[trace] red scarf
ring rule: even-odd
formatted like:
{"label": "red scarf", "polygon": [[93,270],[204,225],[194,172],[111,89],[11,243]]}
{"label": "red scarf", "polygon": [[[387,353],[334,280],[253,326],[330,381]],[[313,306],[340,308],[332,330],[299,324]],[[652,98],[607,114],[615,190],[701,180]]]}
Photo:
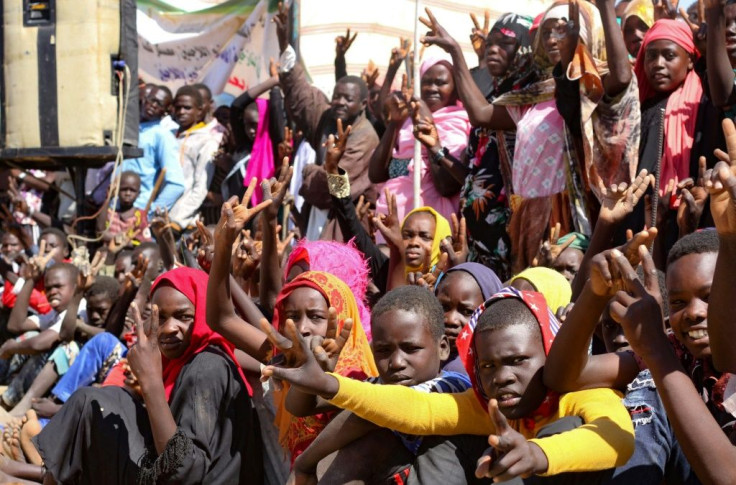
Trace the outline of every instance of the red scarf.
{"label": "red scarf", "polygon": [[[670,94],[666,106],[664,124],[664,147],[659,175],[660,179],[660,195],[664,195],[664,191],[669,181],[673,179],[678,183],[690,176],[690,160],[695,134],[698,110],[703,93],[701,80],[693,68],[688,74],[684,82]],[[639,85],[640,101],[643,102],[657,94],[650,85],[644,69],[644,60],[647,46],[652,42],[659,40],[668,40],[674,42],[696,59],[699,55],[694,43],[691,29],[683,22],[667,19],[663,19],[656,21],[645,36],[635,64],[635,71]]]}
{"label": "red scarf", "polygon": [[[532,313],[539,324],[545,354],[547,356],[560,325],[554,315],[548,307],[545,298],[541,293],[525,291],[520,291],[512,287],[507,287],[492,296],[475,310],[468,323],[464,328],[456,342],[457,348],[472,384],[476,396],[485,410],[488,406],[489,398],[485,393],[479,380],[474,340],[476,327],[481,314],[494,303],[504,298],[515,298],[524,303]],[[535,428],[536,420],[549,417],[557,411],[559,402],[559,394],[548,389],[546,397],[540,406],[529,416],[522,418],[523,426],[531,431]]]}
{"label": "red scarf", "polygon": [[246,387],[250,396],[252,396],[252,390],[245,377],[241,368],[234,355],[234,345],[210,328],[206,322],[206,297],[208,281],[208,274],[202,271],[186,267],[180,267],[160,275],[151,286],[151,296],[159,286],[167,284],[182,293],[194,304],[195,312],[190,344],[182,355],[175,359],[168,359],[162,355],[163,375],[164,386],[167,400],[169,400],[179,374],[184,366],[196,355],[211,345],[219,347],[230,357],[237,367],[239,375]]}

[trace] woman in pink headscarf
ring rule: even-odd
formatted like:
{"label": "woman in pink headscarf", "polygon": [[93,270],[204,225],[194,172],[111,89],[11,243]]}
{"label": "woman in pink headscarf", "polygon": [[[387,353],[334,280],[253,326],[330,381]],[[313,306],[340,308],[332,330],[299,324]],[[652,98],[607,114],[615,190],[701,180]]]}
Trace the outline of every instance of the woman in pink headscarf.
{"label": "woman in pink headscarf", "polygon": [[[422,141],[421,180],[420,206],[431,206],[447,219],[459,209],[459,191],[461,186],[440,163],[443,158],[459,160],[462,152],[466,147],[470,125],[466,111],[458,100],[452,65],[448,57],[429,57],[421,64],[421,98],[414,107],[408,106],[403,96],[395,92],[388,102],[387,128],[371,159],[369,173],[372,183],[380,183],[396,195],[399,221],[414,207],[413,184],[413,174],[417,167],[413,160],[415,139]],[[379,212],[386,212],[385,195],[382,190],[377,206]]]}

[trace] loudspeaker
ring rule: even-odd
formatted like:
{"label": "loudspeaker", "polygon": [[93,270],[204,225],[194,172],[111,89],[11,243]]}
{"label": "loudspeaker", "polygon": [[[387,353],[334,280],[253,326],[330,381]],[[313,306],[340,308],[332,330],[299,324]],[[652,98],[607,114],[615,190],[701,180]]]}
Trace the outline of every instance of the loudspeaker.
{"label": "loudspeaker", "polygon": [[[115,158],[120,142],[119,112],[127,105],[123,138],[125,156],[140,156],[141,151],[137,149],[139,113],[137,78],[136,1],[131,0],[2,0],[0,24],[2,28],[0,55],[3,67],[0,83],[1,110],[0,115],[0,160],[11,160],[20,166],[97,166]],[[121,77],[125,73],[125,85],[130,87],[126,96],[121,97]]]}

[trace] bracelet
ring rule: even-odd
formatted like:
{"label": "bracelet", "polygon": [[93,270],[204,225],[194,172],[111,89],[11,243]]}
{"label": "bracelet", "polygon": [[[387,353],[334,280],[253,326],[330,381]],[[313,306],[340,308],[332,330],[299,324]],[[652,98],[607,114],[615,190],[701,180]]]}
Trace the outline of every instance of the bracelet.
{"label": "bracelet", "polygon": [[340,174],[327,174],[328,192],[333,196],[337,198],[343,198],[350,197],[350,184],[348,175],[344,171]]}
{"label": "bracelet", "polygon": [[441,160],[447,156],[447,150],[443,147],[441,147],[439,151],[435,154],[431,155],[431,162],[435,164],[439,164]]}
{"label": "bracelet", "polygon": [[23,287],[26,281],[24,278],[20,277],[19,276],[15,284],[12,289],[12,293],[15,295],[18,295]]}

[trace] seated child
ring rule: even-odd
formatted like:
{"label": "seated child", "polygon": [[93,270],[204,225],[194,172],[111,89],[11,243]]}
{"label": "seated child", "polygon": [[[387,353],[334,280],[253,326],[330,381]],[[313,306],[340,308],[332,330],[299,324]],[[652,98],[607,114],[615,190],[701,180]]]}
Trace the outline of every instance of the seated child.
{"label": "seated child", "polygon": [[[77,283],[78,271],[76,267],[68,263],[56,263],[44,272],[38,265],[40,261],[34,260],[31,265],[33,274],[25,281],[9,320],[8,329],[21,336],[5,342],[0,349],[0,382],[9,384],[8,389],[0,397],[1,405],[11,410],[18,403],[49,359],[53,359],[57,366],[68,367],[78,352],[78,345],[71,339],[61,342],[62,325],[66,312],[72,301]],[[52,311],[44,315],[26,316],[31,292],[40,276],[44,276],[46,294]],[[85,303],[83,299],[78,305],[78,313],[85,312]]]}
{"label": "seated child", "polygon": [[[75,291],[65,313],[59,335],[61,340],[65,341],[75,334],[79,334],[76,341],[80,343],[86,342],[77,356],[72,360],[67,358],[67,348],[63,345],[56,348],[51,354],[47,362],[35,378],[30,387],[18,404],[14,407],[10,414],[14,416],[20,416],[26,413],[32,406],[35,400],[46,394],[58,379],[67,377],[70,371],[77,370],[79,365],[84,365],[85,358],[80,363],[80,358],[83,354],[88,356],[90,349],[88,337],[104,331],[107,317],[114,303],[118,298],[118,283],[110,277],[98,276],[88,288],[82,288],[78,282]],[[77,312],[82,300],[86,303],[84,312]]]}
{"label": "seated child", "polygon": [[[379,375],[367,381],[378,384],[397,384],[414,388],[426,392],[462,392],[470,387],[470,382],[466,375],[452,372],[441,371],[440,364],[449,354],[449,344],[444,332],[442,311],[437,299],[424,289],[416,286],[402,286],[387,293],[373,308],[373,336],[372,349]],[[378,438],[382,443],[381,449],[370,451],[373,460],[356,460],[349,457],[359,456],[373,443],[373,439],[355,441],[369,433],[380,428],[346,411],[337,416],[295,462],[294,469],[296,474],[315,475],[318,462],[333,452],[340,450],[323,478],[326,482],[341,481],[361,480],[371,483],[397,473],[396,468],[407,469],[420,450],[423,438],[397,433],[397,439],[382,433]],[[356,443],[346,450],[351,442]]]}
{"label": "seated child", "polygon": [[444,313],[445,334],[449,340],[450,346],[450,355],[443,365],[443,369],[464,373],[465,369],[459,357],[456,346],[456,340],[474,312],[481,304],[501,289],[503,285],[495,273],[485,266],[477,263],[469,262],[455,266],[441,275],[435,286],[435,294],[442,306]]}
{"label": "seated child", "polygon": [[[274,377],[285,380],[381,426],[405,433],[425,435],[490,434],[489,442],[504,455],[490,464],[492,449],[480,458],[476,475],[507,480],[520,476],[541,475],[548,476],[571,472],[595,472],[623,465],[632,454],[634,443],[633,429],[629,415],[621,401],[621,394],[609,389],[596,389],[560,395],[549,390],[541,380],[547,352],[554,337],[555,319],[540,294],[507,288],[494,296],[478,309],[458,340],[458,347],[474,388],[459,394],[427,394],[399,386],[373,386],[321,371],[311,355],[306,355],[306,362],[296,369],[267,366],[263,371],[264,377]],[[572,416],[582,418],[583,426],[551,436],[534,438],[543,427]]]}
{"label": "seated child", "polygon": [[126,248],[151,240],[147,217],[144,209],[139,209],[134,206],[135,201],[140,193],[141,179],[137,172],[125,171],[120,176],[120,184],[118,198],[118,205],[116,209],[108,208],[106,212],[101,213],[97,225],[98,232],[103,233],[103,241],[108,242],[116,238],[119,233],[126,236],[119,240],[125,243]]}

